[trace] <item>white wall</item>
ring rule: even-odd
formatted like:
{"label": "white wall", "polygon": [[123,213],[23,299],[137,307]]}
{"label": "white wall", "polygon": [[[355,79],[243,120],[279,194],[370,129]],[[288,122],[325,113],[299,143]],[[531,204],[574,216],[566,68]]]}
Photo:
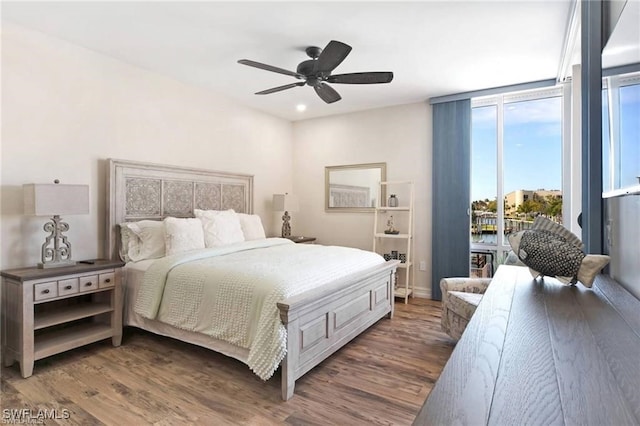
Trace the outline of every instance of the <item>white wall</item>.
{"label": "white wall", "polygon": [[610,275],[640,300],[640,196],[636,195],[629,196],[610,198],[606,200],[607,211],[605,223],[608,223],[606,235],[606,242],[611,259],[610,266]]}
{"label": "white wall", "polygon": [[[68,233],[75,259],[103,256],[106,189],[106,158],[114,158],[254,174],[255,212],[261,215],[268,235],[279,235],[281,217],[271,211],[272,194],[290,192],[298,194],[301,212],[293,213],[294,234],[316,236],[319,242],[372,249],[373,214],[356,213],[325,213],[324,208],[324,166],[386,161],[388,180],[412,180],[416,183],[415,260],[430,264],[431,112],[427,104],[414,104],[292,123],[245,107],[217,94],[143,70],[72,44],[11,24],[2,24],[2,117],[0,235],[0,268],[34,265],[39,261],[39,249],[45,236],[42,226],[47,218],[22,216],[22,187],[23,183],[48,183],[57,178],[63,183],[89,184],[91,188],[90,215],[64,217],[72,228]],[[420,296],[429,296],[430,272],[418,272],[416,267],[416,284]]]}
{"label": "white wall", "polygon": [[27,183],[50,183],[57,177],[62,183],[89,184],[91,192],[90,215],[65,217],[71,228],[68,234],[75,260],[103,255],[105,213],[105,159],[114,158],[254,174],[255,212],[261,215],[268,234],[277,234],[270,207],[272,194],[292,191],[292,126],[290,122],[247,108],[212,92],[151,73],[54,38],[3,22],[2,33],[2,122],[1,175],[0,268],[35,265],[39,259],[39,250],[45,236],[42,226],[47,218],[22,216],[22,184]]}
{"label": "white wall", "polygon": [[[361,213],[325,212],[324,206],[325,194],[325,166],[380,162],[387,162],[387,180],[412,180],[415,184],[415,262],[424,260],[429,267],[431,260],[431,108],[424,102],[336,116],[307,120],[294,123],[293,192],[298,196],[301,211],[294,215],[293,234],[315,236],[320,244],[341,245],[372,250],[373,213]],[[430,295],[430,271],[419,272],[416,266],[416,289],[418,295],[426,297]]]}

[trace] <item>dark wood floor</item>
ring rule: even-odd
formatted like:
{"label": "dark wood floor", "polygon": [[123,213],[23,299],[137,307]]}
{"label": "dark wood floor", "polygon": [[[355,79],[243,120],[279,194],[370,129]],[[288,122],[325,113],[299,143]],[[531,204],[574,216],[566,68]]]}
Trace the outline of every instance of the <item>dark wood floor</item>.
{"label": "dark wood floor", "polygon": [[305,425],[411,424],[453,350],[453,341],[440,331],[440,303],[421,299],[411,299],[409,305],[396,303],[395,318],[382,320],[296,382],[295,396],[287,403],[280,399],[280,372],[264,383],[242,363],[202,348],[147,333],[137,329],[126,329],[122,347],[110,347],[110,339],[36,362],[33,377],[21,379],[17,365],[2,369],[2,409],[56,410],[57,414],[69,412],[69,419],[47,420],[45,424],[174,425],[182,424]]}

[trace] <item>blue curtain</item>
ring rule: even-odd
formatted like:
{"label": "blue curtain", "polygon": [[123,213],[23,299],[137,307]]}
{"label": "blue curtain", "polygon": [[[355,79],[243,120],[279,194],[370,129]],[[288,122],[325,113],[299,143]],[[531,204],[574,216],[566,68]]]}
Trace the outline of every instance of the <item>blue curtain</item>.
{"label": "blue curtain", "polygon": [[446,277],[465,277],[469,275],[469,254],[470,246],[469,237],[470,180],[471,114],[471,103],[469,99],[433,104],[432,207],[432,299],[441,300],[440,279]]}
{"label": "blue curtain", "polygon": [[602,42],[602,5],[600,1],[581,1],[581,85],[582,161],[582,241],[585,246],[586,253],[603,253],[603,218],[602,185],[602,104],[601,100],[602,80],[602,64],[601,60]]}

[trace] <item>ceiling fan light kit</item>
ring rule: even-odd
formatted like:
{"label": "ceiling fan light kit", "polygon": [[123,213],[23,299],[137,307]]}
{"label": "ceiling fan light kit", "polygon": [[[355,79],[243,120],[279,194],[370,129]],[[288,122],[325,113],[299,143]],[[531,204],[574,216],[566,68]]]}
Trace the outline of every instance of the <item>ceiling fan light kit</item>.
{"label": "ceiling fan light kit", "polygon": [[305,51],[311,59],[301,62],[297,67],[296,72],[246,59],[240,59],[238,63],[249,66],[294,77],[302,81],[268,89],[255,93],[259,95],[269,94],[305,85],[312,86],[319,97],[326,103],[331,103],[341,100],[341,95],[326,83],[347,84],[371,84],[390,83],[393,78],[393,72],[363,72],[331,75],[332,71],[340,65],[352,49],[349,45],[332,39],[324,49],[313,46],[308,47]]}

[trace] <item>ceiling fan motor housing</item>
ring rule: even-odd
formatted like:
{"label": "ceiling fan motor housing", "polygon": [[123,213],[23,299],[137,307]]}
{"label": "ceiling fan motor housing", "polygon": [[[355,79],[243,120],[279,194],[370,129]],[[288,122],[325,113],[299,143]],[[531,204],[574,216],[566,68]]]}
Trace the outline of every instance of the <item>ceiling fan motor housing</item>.
{"label": "ceiling fan motor housing", "polygon": [[307,60],[302,62],[298,65],[296,69],[297,73],[301,74],[308,78],[313,77],[316,62],[318,62],[315,60]]}
{"label": "ceiling fan motor housing", "polygon": [[[305,49],[306,54],[312,59],[301,62],[297,67],[296,71],[300,74],[304,75],[305,77],[313,79],[313,75],[315,70],[316,62],[317,58],[321,55],[322,49],[316,46],[310,46]],[[317,77],[319,78],[322,76],[318,75]],[[312,85],[308,81],[307,84]]]}

